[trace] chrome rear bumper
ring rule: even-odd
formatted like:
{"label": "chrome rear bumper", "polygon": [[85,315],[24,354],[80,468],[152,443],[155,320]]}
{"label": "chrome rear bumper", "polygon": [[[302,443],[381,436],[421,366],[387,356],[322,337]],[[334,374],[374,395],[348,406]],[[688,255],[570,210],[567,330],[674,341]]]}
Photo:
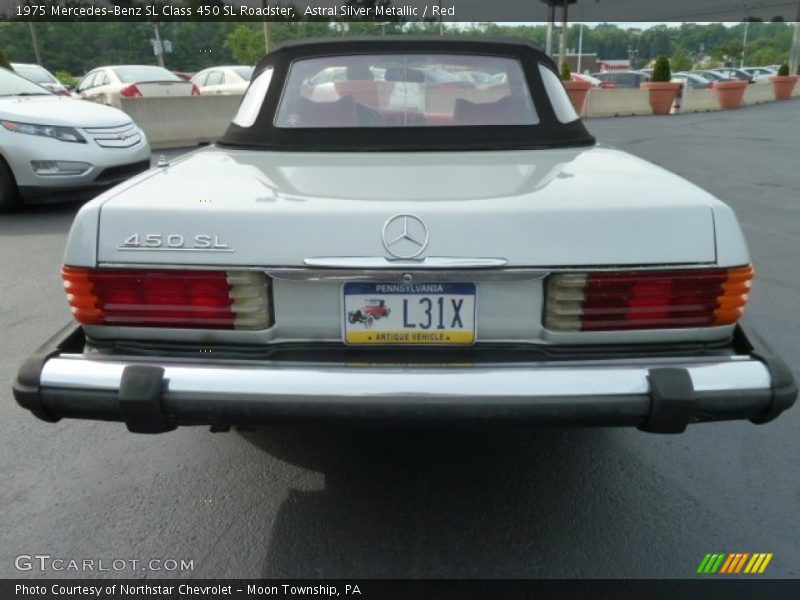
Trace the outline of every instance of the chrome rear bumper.
{"label": "chrome rear bumper", "polygon": [[747,418],[759,423],[770,420],[792,405],[797,395],[797,386],[788,368],[751,335],[737,328],[735,344],[740,350],[729,355],[534,362],[440,366],[419,366],[238,360],[207,360],[128,356],[103,356],[65,351],[81,332],[73,326],[55,337],[23,365],[13,389],[18,402],[45,420],[54,421],[64,417],[124,421],[132,432],[164,432],[179,425],[198,424],[220,425],[265,423],[287,418],[330,417],[452,418],[509,418],[544,424],[632,425],[655,432],[681,432],[691,422]]}

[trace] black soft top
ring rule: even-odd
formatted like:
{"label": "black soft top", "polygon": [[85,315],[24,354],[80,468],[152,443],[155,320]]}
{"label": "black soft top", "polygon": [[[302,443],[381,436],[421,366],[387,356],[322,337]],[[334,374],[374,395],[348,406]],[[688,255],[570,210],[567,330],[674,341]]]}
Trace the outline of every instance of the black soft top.
{"label": "black soft top", "polygon": [[[538,70],[538,64],[542,64],[558,75],[556,65],[545,53],[524,40],[512,38],[488,38],[413,36],[319,38],[285,43],[264,57],[256,66],[252,82],[268,67],[274,69],[269,89],[253,126],[245,128],[232,123],[217,144],[231,147],[294,151],[440,151],[533,149],[584,146],[596,143],[580,119],[566,124],[557,120]],[[279,128],[274,126],[274,120],[291,64],[298,59],[356,54],[388,54],[392,53],[431,53],[470,54],[514,58],[520,61],[539,116],[539,123],[532,125],[498,125],[429,127],[313,128]]]}

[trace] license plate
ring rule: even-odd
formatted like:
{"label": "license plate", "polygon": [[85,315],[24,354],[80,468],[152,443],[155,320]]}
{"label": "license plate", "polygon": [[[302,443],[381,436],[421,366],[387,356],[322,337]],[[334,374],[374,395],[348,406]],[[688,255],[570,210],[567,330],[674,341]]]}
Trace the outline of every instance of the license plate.
{"label": "license plate", "polygon": [[438,345],[468,345],[475,342],[476,285],[472,283],[420,283],[410,284],[349,282],[343,286],[344,328],[344,341],[349,344]]}

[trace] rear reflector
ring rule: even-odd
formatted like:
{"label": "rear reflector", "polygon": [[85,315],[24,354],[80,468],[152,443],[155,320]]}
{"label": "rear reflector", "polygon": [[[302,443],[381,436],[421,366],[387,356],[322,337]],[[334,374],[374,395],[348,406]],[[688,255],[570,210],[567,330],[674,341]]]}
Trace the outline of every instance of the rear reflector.
{"label": "rear reflector", "polygon": [[611,271],[559,274],[548,277],[544,326],[554,331],[598,331],[705,327],[734,324],[742,316],[755,270],[749,266],[727,269],[691,269],[651,271]]}
{"label": "rear reflector", "polygon": [[89,269],[64,266],[62,270],[64,285],[72,312],[78,322],[85,325],[106,325],[142,327],[255,330],[268,328],[272,323],[270,306],[269,279],[264,273],[252,271],[192,271],[125,269]]}

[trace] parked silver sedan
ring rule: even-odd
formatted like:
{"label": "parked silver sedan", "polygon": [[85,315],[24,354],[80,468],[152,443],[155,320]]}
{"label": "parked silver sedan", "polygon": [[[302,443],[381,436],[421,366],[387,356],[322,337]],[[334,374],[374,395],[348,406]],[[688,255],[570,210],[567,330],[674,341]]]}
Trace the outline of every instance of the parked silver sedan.
{"label": "parked silver sedan", "polygon": [[150,148],[143,132],[120,110],[54,94],[10,71],[0,68],[0,212],[12,210],[24,201],[49,202],[91,195],[149,168]]}
{"label": "parked silver sedan", "polygon": [[37,64],[11,63],[11,67],[16,73],[56,94],[66,96],[71,96],[70,92],[53,74],[43,67]]}

